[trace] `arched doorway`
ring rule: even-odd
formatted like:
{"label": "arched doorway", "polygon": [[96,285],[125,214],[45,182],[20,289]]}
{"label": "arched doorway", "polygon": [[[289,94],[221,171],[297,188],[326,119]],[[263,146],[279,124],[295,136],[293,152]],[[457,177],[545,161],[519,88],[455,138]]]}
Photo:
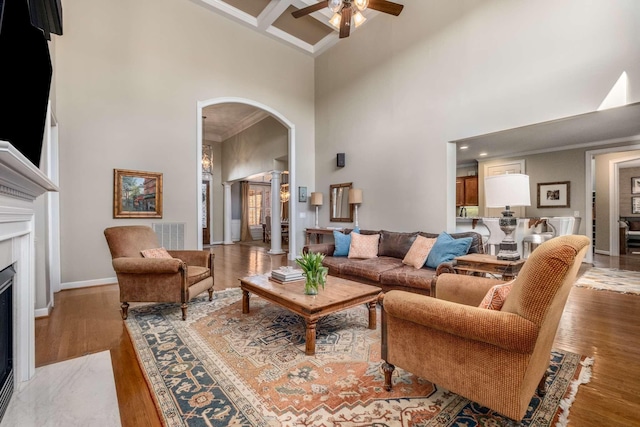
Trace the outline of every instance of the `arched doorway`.
{"label": "arched doorway", "polygon": [[[202,171],[200,165],[200,160],[202,156],[203,126],[203,122],[202,118],[204,109],[209,106],[221,104],[243,104],[255,107],[267,113],[281,124],[287,129],[288,137],[288,160],[289,182],[290,189],[296,189],[296,172],[295,168],[296,150],[295,125],[278,111],[268,106],[253,100],[244,98],[228,97],[221,97],[197,102],[197,120],[196,151],[197,155],[196,160],[196,183],[199,195],[201,191],[202,181]],[[296,251],[296,232],[297,228],[296,219],[296,203],[289,203],[289,259],[294,259]],[[197,213],[196,224],[201,224],[203,212],[202,197],[197,197]],[[197,236],[198,248],[202,249],[203,245],[202,234],[197,226]],[[225,218],[225,235],[227,232],[227,222],[231,218]],[[229,236],[225,236],[225,243],[228,243]],[[222,202],[214,200],[214,204]]]}

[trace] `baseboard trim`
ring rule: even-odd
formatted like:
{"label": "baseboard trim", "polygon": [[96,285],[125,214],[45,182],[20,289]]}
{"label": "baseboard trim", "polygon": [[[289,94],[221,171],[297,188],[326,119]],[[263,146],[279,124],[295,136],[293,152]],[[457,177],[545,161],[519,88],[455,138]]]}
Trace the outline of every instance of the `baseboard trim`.
{"label": "baseboard trim", "polygon": [[37,318],[41,318],[50,316],[53,307],[52,306],[52,302],[49,302],[48,306],[44,308],[36,309],[34,311],[34,317]]}
{"label": "baseboard trim", "polygon": [[61,284],[61,290],[75,289],[95,286],[115,284],[117,283],[117,277],[111,277],[109,278],[97,279],[91,280],[71,282],[66,282]]}
{"label": "baseboard trim", "polygon": [[600,250],[596,249],[595,252],[597,254],[605,255],[609,256],[610,255],[610,251]]}

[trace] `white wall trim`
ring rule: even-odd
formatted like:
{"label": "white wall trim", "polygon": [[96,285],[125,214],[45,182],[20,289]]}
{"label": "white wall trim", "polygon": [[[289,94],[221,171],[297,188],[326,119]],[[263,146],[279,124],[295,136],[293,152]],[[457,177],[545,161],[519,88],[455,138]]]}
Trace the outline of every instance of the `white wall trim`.
{"label": "white wall trim", "polygon": [[51,313],[53,306],[53,305],[52,301],[50,301],[47,306],[47,307],[39,309],[35,309],[34,313],[34,317],[37,318],[44,317],[48,317]]}
{"label": "white wall trim", "polygon": [[72,282],[63,282],[61,285],[61,289],[64,290],[82,288],[96,286],[118,284],[117,277],[109,277],[111,278],[106,278],[89,280]]}

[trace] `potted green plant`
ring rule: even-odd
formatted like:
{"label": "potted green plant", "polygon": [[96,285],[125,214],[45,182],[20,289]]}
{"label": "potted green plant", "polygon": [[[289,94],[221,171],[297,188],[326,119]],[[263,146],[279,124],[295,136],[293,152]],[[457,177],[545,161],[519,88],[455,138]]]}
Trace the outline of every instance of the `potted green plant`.
{"label": "potted green plant", "polygon": [[318,292],[318,287],[320,284],[324,290],[328,268],[323,266],[322,263],[325,255],[321,253],[308,252],[295,260],[296,262],[301,268],[305,277],[305,294],[310,295],[316,295]]}

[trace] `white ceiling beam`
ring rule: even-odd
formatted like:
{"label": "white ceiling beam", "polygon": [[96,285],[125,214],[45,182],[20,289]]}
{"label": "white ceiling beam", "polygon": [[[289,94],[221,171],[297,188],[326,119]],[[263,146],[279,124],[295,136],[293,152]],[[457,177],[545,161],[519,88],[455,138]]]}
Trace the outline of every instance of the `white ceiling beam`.
{"label": "white ceiling beam", "polygon": [[276,21],[286,10],[292,3],[293,0],[272,0],[259,15],[257,18],[257,26],[260,31],[264,31]]}

